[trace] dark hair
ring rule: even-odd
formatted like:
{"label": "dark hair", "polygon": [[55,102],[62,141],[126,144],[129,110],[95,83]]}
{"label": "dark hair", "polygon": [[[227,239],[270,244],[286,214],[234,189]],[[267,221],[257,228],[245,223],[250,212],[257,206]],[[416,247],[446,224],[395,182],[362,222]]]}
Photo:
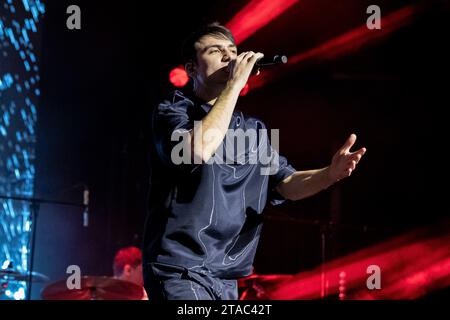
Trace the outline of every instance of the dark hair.
{"label": "dark hair", "polygon": [[235,40],[230,30],[216,22],[202,26],[194,32],[189,35],[184,41],[182,47],[182,54],[183,64],[192,61],[196,62],[196,51],[195,44],[198,40],[204,36],[209,35],[225,38],[230,40],[235,45]]}
{"label": "dark hair", "polygon": [[129,265],[135,268],[142,263],[142,253],[140,249],[136,247],[126,247],[128,248],[123,248],[119,250],[116,254],[114,258],[113,267],[113,271],[115,276],[119,276],[123,273],[125,265]]}

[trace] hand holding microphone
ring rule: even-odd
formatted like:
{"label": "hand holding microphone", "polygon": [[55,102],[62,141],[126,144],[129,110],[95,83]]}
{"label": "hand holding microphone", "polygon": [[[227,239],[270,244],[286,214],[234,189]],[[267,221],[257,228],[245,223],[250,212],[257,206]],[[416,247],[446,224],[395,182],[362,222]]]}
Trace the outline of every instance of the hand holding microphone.
{"label": "hand holding microphone", "polygon": [[231,60],[228,66],[230,73],[230,81],[237,81],[243,88],[247,82],[250,75],[258,75],[261,68],[265,68],[282,64],[286,64],[288,60],[287,55],[277,55],[265,57],[261,52],[255,53],[251,51],[249,52],[244,52],[239,55],[236,60]]}
{"label": "hand holding microphone", "polygon": [[235,85],[240,89],[244,87],[248,80],[257,61],[265,56],[264,54],[259,52],[257,53],[250,51],[248,52],[243,52],[237,56],[236,60],[231,60],[228,65],[229,75],[229,82]]}

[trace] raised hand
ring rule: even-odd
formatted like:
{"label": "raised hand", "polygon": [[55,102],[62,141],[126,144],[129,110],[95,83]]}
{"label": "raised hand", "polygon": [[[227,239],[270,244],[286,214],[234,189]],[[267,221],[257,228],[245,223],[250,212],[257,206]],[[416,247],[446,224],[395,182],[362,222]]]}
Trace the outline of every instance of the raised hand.
{"label": "raised hand", "polygon": [[354,152],[350,152],[350,149],[354,144],[356,140],[356,135],[352,133],[345,143],[336,153],[332,158],[332,162],[329,168],[329,178],[333,183],[351,175],[354,170],[362,157],[366,153],[366,148],[362,148]]}

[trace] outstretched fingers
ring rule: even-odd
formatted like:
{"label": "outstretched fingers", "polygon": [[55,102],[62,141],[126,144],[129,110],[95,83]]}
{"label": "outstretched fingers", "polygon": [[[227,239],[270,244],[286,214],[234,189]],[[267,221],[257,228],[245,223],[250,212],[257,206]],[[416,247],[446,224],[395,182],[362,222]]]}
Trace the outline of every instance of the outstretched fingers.
{"label": "outstretched fingers", "polygon": [[357,151],[350,154],[350,160],[352,160],[356,161],[356,165],[357,164],[366,152],[366,148],[362,148]]}
{"label": "outstretched fingers", "polygon": [[354,144],[356,140],[356,136],[355,134],[351,134],[350,137],[349,137],[341,148],[340,151],[341,154],[345,154],[349,152],[350,149]]}

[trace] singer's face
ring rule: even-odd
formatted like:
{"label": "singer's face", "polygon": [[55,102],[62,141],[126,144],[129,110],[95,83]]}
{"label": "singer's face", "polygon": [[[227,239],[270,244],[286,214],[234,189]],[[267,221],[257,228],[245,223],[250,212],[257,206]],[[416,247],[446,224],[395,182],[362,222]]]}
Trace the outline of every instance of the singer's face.
{"label": "singer's face", "polygon": [[197,62],[195,66],[194,76],[197,82],[204,86],[224,85],[228,80],[228,65],[230,61],[236,59],[237,55],[237,49],[236,45],[228,39],[224,37],[212,36],[208,35],[199,39],[195,46],[197,53]]}

